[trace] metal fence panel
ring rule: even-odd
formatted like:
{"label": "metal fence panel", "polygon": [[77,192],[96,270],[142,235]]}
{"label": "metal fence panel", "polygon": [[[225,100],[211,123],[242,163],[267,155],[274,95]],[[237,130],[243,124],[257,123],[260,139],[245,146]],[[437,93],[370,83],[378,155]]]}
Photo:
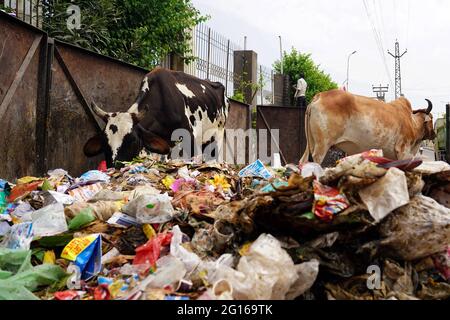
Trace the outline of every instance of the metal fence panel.
{"label": "metal fence panel", "polygon": [[14,19],[3,13],[0,16],[0,63],[1,67],[0,78],[0,118],[1,122],[0,129],[0,176],[4,178],[12,178],[36,172],[36,115],[39,87],[39,64],[41,56],[41,43],[45,35],[33,29],[28,29],[25,24],[16,24]]}
{"label": "metal fence panel", "polygon": [[[251,109],[251,105],[246,104],[230,99],[230,108],[227,120],[226,127],[227,130],[234,129],[242,129],[246,131],[252,128]],[[229,142],[225,146],[225,160],[227,155],[228,150],[236,150],[237,152],[238,145],[237,141],[232,142],[227,140],[225,140]],[[249,160],[249,151],[251,146],[247,142],[245,145],[245,159]],[[236,153],[233,157],[235,164],[237,161]],[[233,143],[233,145],[230,144]]]}
{"label": "metal fence panel", "polygon": [[213,30],[204,24],[199,24],[193,29],[191,43],[192,53],[196,60],[185,66],[185,72],[203,79],[208,79],[217,82],[221,82],[226,88],[227,96],[234,96],[234,81],[237,76],[234,72],[233,54],[235,50],[240,50],[240,47],[222,35]]}
{"label": "metal fence panel", "polygon": [[[257,121],[256,125],[258,130],[263,129],[279,129],[279,144],[282,161],[284,164],[289,163],[298,163],[302,156],[306,148],[307,143],[306,138],[304,121],[306,108],[290,107],[264,106],[257,106]],[[271,145],[271,139],[268,139],[268,149],[272,154]]]}

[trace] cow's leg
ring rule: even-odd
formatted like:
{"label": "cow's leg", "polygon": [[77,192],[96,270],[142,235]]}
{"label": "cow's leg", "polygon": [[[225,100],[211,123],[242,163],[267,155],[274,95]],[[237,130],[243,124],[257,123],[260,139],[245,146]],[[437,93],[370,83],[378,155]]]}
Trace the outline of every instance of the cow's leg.
{"label": "cow's leg", "polygon": [[312,153],[312,157],[315,163],[322,165],[323,162],[329,150],[333,145],[332,143],[327,143],[326,141],[322,141],[322,142],[313,146],[311,146]]}
{"label": "cow's leg", "polygon": [[218,129],[216,139],[217,143],[216,156],[217,160],[219,163],[223,163],[224,159],[224,147],[225,143],[224,139],[225,133],[225,129],[226,128],[222,127]]}

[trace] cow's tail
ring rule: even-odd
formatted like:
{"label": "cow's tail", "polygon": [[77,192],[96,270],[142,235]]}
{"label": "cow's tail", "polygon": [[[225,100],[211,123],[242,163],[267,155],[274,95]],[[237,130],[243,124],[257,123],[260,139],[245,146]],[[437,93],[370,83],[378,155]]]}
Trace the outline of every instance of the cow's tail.
{"label": "cow's tail", "polygon": [[305,132],[307,144],[305,151],[300,161],[301,164],[307,163],[310,159],[311,153],[311,148],[313,144],[311,131],[310,124],[310,116],[313,103],[311,103],[307,108],[307,109],[305,113]]}

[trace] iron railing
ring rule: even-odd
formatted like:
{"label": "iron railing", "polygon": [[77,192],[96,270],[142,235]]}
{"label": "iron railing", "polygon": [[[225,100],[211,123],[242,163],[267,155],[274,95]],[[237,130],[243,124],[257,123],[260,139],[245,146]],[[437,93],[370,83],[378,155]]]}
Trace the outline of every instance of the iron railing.
{"label": "iron railing", "polygon": [[21,20],[41,29],[42,27],[42,8],[40,5],[41,0],[4,0],[0,2],[5,8],[8,13],[20,19]]}

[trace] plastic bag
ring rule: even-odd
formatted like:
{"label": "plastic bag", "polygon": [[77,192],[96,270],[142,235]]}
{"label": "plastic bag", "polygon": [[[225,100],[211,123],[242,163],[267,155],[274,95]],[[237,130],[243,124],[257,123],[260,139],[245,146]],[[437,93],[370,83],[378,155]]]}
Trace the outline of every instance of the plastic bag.
{"label": "plastic bag", "polygon": [[140,196],[123,207],[122,212],[130,215],[134,217],[141,223],[147,223],[151,224],[156,223],[164,223],[170,221],[173,217],[175,213],[174,209],[171,203],[171,198],[166,193],[161,195],[144,195]]}
{"label": "plastic bag", "polygon": [[269,235],[263,234],[251,245],[246,255],[241,258],[236,269],[246,275],[246,282],[251,283],[251,291],[245,292],[237,292],[235,298],[239,299],[262,300],[280,300],[284,299],[290,288],[298,279],[297,271],[292,260],[285,250],[282,249],[279,242],[273,237]]}
{"label": "plastic bag", "polygon": [[22,223],[13,225],[9,231],[5,236],[0,246],[5,248],[12,249],[21,249],[26,250],[30,249],[30,245],[33,240],[33,226],[31,222]]}
{"label": "plastic bag", "polygon": [[71,220],[68,225],[68,228],[70,231],[77,230],[90,223],[96,220],[96,218],[94,214],[92,209],[88,208],[82,211]]}
{"label": "plastic bag", "polygon": [[43,198],[44,196],[44,201],[43,205],[46,206],[57,203],[60,203],[64,205],[72,205],[75,201],[75,199],[69,195],[62,193],[54,191],[48,191],[42,194]]}
{"label": "plastic bag", "polygon": [[319,179],[322,184],[328,185],[336,181],[345,176],[351,176],[359,178],[378,178],[384,176],[388,170],[378,167],[379,166],[375,163],[365,158],[372,157],[383,157],[383,152],[380,150],[373,150],[368,152],[347,157],[339,161],[336,167],[332,168],[327,168],[324,173]]}
{"label": "plastic bag", "polygon": [[164,256],[158,260],[156,264],[157,268],[157,272],[153,274],[153,278],[147,287],[154,288],[164,288],[167,286],[172,286],[173,288],[183,279],[186,274],[186,270],[183,263],[177,258],[172,256]]}
{"label": "plastic bag", "polygon": [[39,237],[54,236],[68,231],[68,227],[65,216],[64,211],[64,207],[61,203],[57,203],[48,206],[36,211],[32,214],[33,228],[34,236]]}
{"label": "plastic bag", "polygon": [[31,291],[37,290],[40,286],[51,285],[60,280],[67,274],[59,266],[53,265],[40,265],[32,268],[31,261],[31,250],[13,250],[0,248],[0,273],[5,274],[0,281],[0,300],[39,300]]}
{"label": "plastic bag", "polygon": [[399,258],[407,261],[411,261],[423,258],[444,251],[450,242],[450,209],[446,208],[430,198],[422,196],[415,196],[409,204],[398,209],[384,220],[380,226],[380,234],[383,239],[381,244],[393,258]]}
{"label": "plastic bag", "polygon": [[162,234],[159,233],[157,237],[150,240],[145,244],[141,246],[136,249],[136,255],[133,261],[133,265],[147,264],[152,267],[156,267],[156,262],[159,258],[161,250],[161,247],[169,245],[172,237],[172,233],[166,233]]}
{"label": "plastic bag", "polygon": [[35,211],[33,207],[27,202],[20,202],[19,204],[14,210],[11,214],[12,217],[22,222],[31,222],[32,220],[32,213]]}
{"label": "plastic bag", "polygon": [[90,171],[89,171],[80,176],[79,180],[82,181],[86,182],[89,181],[100,181],[104,182],[109,183],[110,179],[110,177],[106,174],[100,171],[96,170],[92,170]]}
{"label": "plastic bag", "polygon": [[94,215],[98,220],[102,221],[106,221],[111,218],[113,214],[121,209],[122,205],[120,202],[104,201],[99,201],[95,203],[89,203],[83,202],[77,203],[64,209],[65,215],[69,218],[73,218],[87,210],[91,210]]}
{"label": "plastic bag", "polygon": [[234,299],[245,300],[276,300],[293,299],[302,294],[311,287],[315,280],[318,272],[318,261],[311,261],[305,264],[295,265],[290,257],[285,250],[281,248],[280,242],[271,235],[262,234],[250,247],[245,256],[241,258],[235,270],[224,264],[220,265],[211,279],[217,281],[224,279],[228,281],[231,285]]}
{"label": "plastic bag", "polygon": [[[148,288],[159,288],[161,289],[170,286],[174,289],[179,282],[183,279],[186,273],[186,270],[182,262],[177,258],[169,255],[162,258],[157,261],[157,271],[151,274],[137,285],[134,289],[130,291],[128,295],[123,299],[129,299],[134,296],[140,292],[144,291]],[[123,273],[121,269],[122,275]]]}
{"label": "plastic bag", "polygon": [[117,192],[106,189],[104,189],[96,193],[94,197],[89,200],[90,204],[92,202],[94,203],[100,201],[121,201],[123,200],[130,195],[130,192]]}
{"label": "plastic bag", "polygon": [[138,186],[140,187],[136,187],[130,194],[129,197],[129,201],[131,201],[143,195],[156,195],[162,193],[159,190],[151,186]]}
{"label": "plastic bag", "polygon": [[10,231],[11,227],[8,222],[4,221],[0,221],[0,237],[3,236],[4,236]]}
{"label": "plastic bag", "polygon": [[367,207],[369,212],[376,222],[383,220],[386,216],[395,210],[409,203],[410,199],[408,189],[407,180],[404,172],[395,168],[393,168],[388,171],[386,175],[370,186],[358,192],[362,200]]}
{"label": "plastic bag", "polygon": [[324,173],[324,171],[320,165],[316,163],[305,163],[307,164],[300,165],[301,172],[301,176],[304,178],[306,178],[310,177],[314,175],[316,178],[320,178]]}
{"label": "plastic bag", "polygon": [[172,240],[170,246],[170,254],[175,257],[176,257],[182,261],[188,273],[192,272],[196,268],[199,266],[202,261],[195,253],[189,251],[181,245],[182,243],[182,239],[183,235],[178,225],[175,225],[172,230],[172,235],[173,233]]}
{"label": "plastic bag", "polygon": [[316,216],[325,221],[329,221],[333,220],[334,216],[338,214],[348,208],[350,204],[345,195],[340,193],[337,189],[323,185],[319,181],[314,181],[314,197],[315,199],[313,211]]}

